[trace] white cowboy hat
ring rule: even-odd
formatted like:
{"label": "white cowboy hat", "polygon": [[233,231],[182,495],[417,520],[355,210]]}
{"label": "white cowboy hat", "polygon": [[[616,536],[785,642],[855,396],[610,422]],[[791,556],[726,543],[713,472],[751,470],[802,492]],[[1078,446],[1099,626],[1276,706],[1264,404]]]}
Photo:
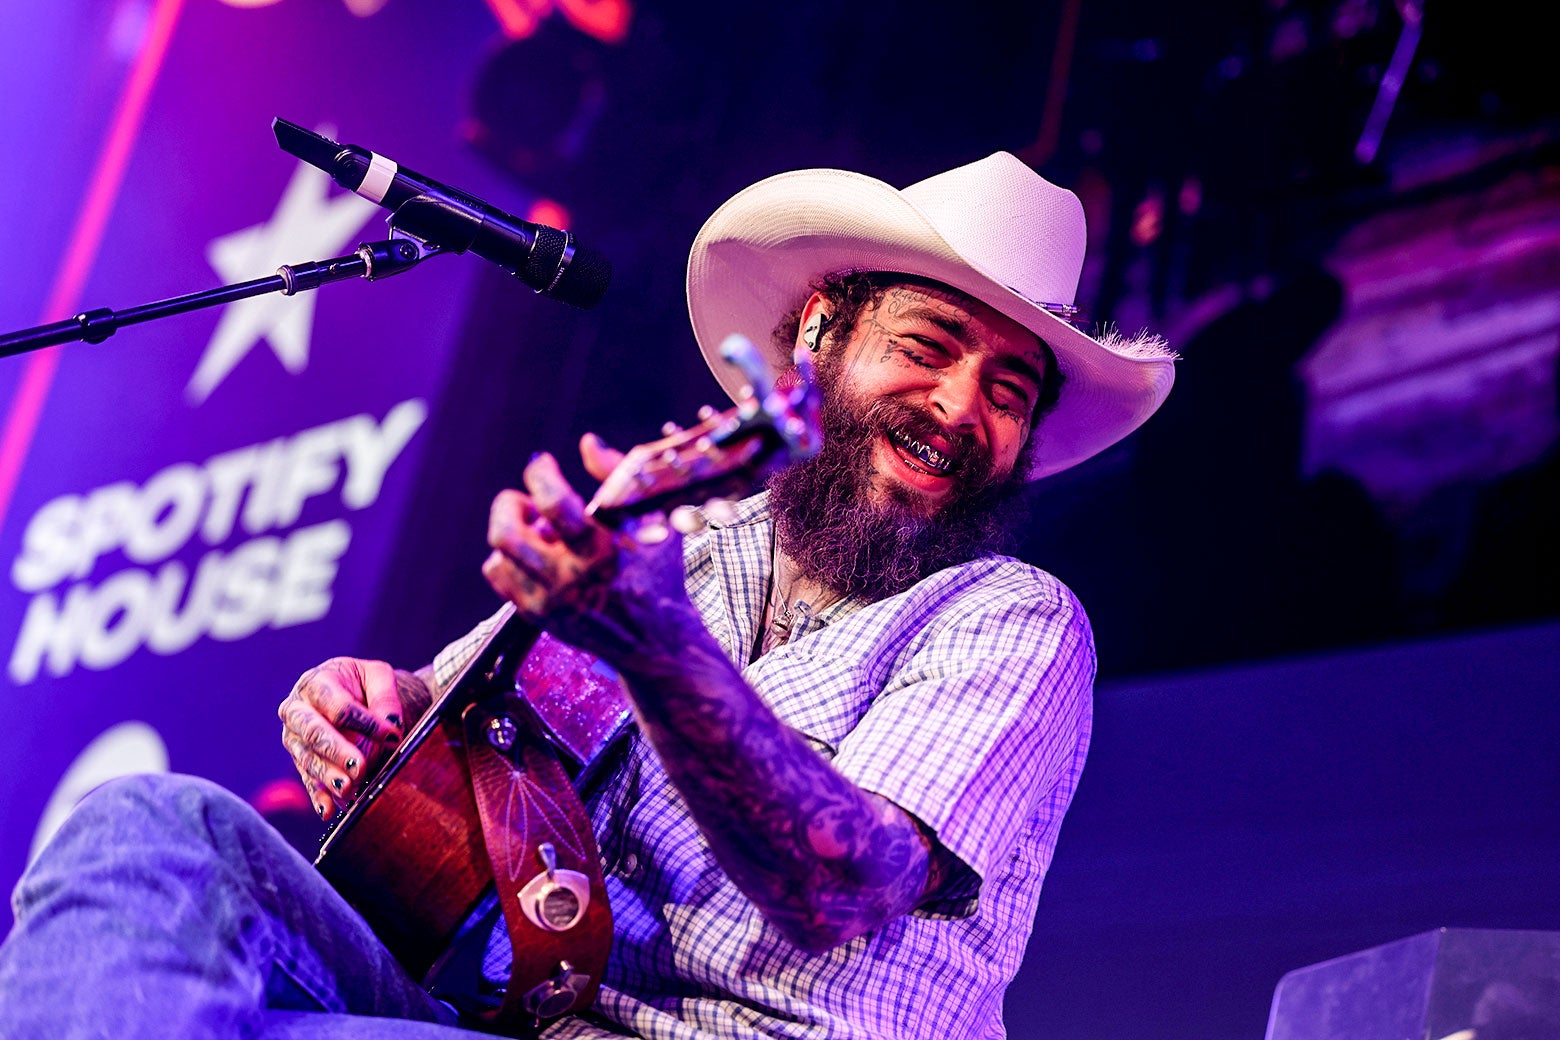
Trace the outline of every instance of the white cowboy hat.
{"label": "white cowboy hat", "polygon": [[686,287],[693,329],[706,360],[725,391],[734,398],[744,386],[743,376],[719,357],[718,344],[733,331],[749,336],[779,372],[791,362],[771,341],[770,329],[806,298],[812,283],[826,274],[847,270],[903,273],[933,279],[971,295],[1032,330],[1051,347],[1066,378],[1058,404],[1040,423],[1030,480],[1048,476],[1094,456],[1138,427],[1158,408],[1172,387],[1174,355],[1157,335],[1127,339],[1111,331],[1093,339],[1057,315],[1071,313],[1084,256],[1086,232],[1083,208],[1075,195],[1046,181],[1013,155],[1001,152],[899,190],[872,177],[835,169],[800,170],[770,177],[738,193],[711,216],[693,241]]}

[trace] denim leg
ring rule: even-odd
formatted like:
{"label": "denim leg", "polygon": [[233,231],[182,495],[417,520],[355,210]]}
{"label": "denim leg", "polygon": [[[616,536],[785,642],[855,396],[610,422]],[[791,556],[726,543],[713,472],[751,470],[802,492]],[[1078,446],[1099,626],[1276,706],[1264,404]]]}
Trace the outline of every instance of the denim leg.
{"label": "denim leg", "polygon": [[[279,1035],[434,1037],[467,1035],[458,1030],[353,1017],[372,1016],[450,1024],[454,1016],[413,982],[362,920],[302,858],[244,802],[213,783],[185,776],[142,776],[111,782],[85,798],[19,883],[14,898],[16,926],[0,950],[0,1036],[10,1040],[85,1040],[89,1038],[191,1040]],[[300,1016],[285,1011],[328,1012]]]}

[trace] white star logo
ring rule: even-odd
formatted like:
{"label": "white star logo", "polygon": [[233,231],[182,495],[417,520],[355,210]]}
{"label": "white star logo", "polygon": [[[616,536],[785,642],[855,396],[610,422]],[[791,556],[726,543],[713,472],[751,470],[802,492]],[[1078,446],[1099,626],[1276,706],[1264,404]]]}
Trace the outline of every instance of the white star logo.
{"label": "white star logo", "polygon": [[[331,181],[325,172],[300,163],[269,222],[256,225],[211,241],[206,259],[226,283],[258,278],[286,263],[299,263],[335,257],[348,248],[379,208],[354,194],[327,199]],[[300,373],[307,365],[316,289],[288,297],[275,292],[228,304],[185,391],[192,405],[201,404],[263,338],[289,373]]]}

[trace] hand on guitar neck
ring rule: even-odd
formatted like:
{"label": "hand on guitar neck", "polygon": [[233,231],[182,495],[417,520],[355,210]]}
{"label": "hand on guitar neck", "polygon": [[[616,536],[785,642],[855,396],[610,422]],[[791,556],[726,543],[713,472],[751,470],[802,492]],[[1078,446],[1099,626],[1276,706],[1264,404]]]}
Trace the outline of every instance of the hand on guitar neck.
{"label": "hand on guitar neck", "polygon": [[[519,613],[565,641],[618,667],[627,667],[648,649],[658,650],[675,643],[690,625],[703,629],[684,589],[680,541],[658,515],[643,521],[627,521],[615,532],[593,519],[580,495],[567,482],[552,455],[535,455],[523,473],[524,491],[510,490],[499,493],[491,508],[488,538],[492,550],[482,572],[497,593],[515,605]],[[581,441],[582,460],[589,475],[605,482],[625,457],[589,433]]]}

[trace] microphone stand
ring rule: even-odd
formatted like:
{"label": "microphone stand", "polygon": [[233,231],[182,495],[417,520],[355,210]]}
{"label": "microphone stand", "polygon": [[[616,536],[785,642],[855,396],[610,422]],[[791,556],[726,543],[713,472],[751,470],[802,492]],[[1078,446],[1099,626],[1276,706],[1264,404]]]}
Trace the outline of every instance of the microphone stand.
{"label": "microphone stand", "polygon": [[390,239],[361,244],[354,253],[316,262],[280,266],[276,275],[176,297],[118,311],[106,308],[81,312],[70,318],[0,336],[0,359],[59,344],[79,341],[101,343],[122,327],[274,292],[291,295],[333,282],[361,276],[373,282],[401,273],[443,250],[396,227],[392,218]]}

